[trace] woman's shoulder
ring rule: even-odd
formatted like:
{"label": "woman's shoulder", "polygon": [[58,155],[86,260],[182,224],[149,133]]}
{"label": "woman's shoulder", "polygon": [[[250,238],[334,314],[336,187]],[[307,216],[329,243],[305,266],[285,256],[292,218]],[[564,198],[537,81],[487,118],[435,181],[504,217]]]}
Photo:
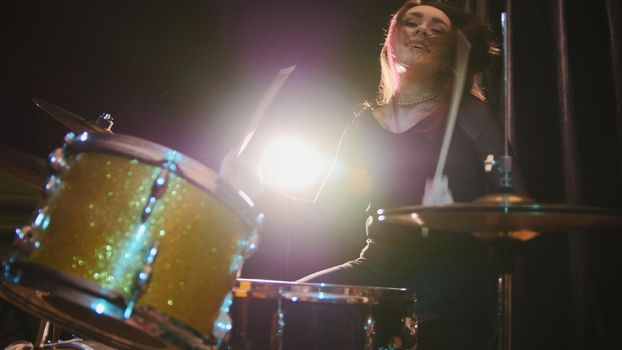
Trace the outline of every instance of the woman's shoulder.
{"label": "woman's shoulder", "polygon": [[500,125],[495,113],[489,105],[474,96],[469,94],[464,97],[459,110],[457,122],[463,130],[473,138],[477,138],[482,132],[491,127],[499,127]]}
{"label": "woman's shoulder", "polygon": [[472,95],[467,93],[463,99],[459,111],[459,117],[467,119],[471,119],[475,121],[484,121],[490,119],[490,118],[495,119],[495,114],[493,110],[487,103]]}
{"label": "woman's shoulder", "polygon": [[364,100],[354,105],[352,109],[353,117],[348,124],[347,129],[354,129],[370,127],[375,126],[376,123],[375,118],[375,114],[382,110],[383,106],[374,101]]}
{"label": "woman's shoulder", "polygon": [[362,101],[353,106],[352,112],[353,110],[354,119],[365,119],[373,116],[374,111],[381,109],[384,105],[380,105],[377,101],[373,100],[362,100]]}

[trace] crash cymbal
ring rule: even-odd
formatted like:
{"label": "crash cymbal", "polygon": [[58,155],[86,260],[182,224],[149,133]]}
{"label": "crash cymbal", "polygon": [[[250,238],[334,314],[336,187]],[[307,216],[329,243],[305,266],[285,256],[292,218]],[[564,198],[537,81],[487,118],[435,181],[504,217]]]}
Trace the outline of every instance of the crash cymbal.
{"label": "crash cymbal", "polygon": [[23,181],[25,183],[38,189],[42,189],[47,181],[48,174],[48,170],[45,159],[36,156],[18,149],[8,146],[0,144],[0,169]]}
{"label": "crash cymbal", "polygon": [[76,133],[88,132],[105,133],[113,133],[110,129],[112,125],[112,121],[109,115],[106,117],[101,117],[97,120],[103,119],[101,125],[96,122],[91,122],[73,113],[53,104],[34,97],[33,102],[42,110],[67,127],[72,131]]}
{"label": "crash cymbal", "polygon": [[380,221],[407,225],[417,227],[450,231],[469,232],[484,240],[505,239],[529,240],[540,233],[549,232],[577,230],[590,228],[595,229],[622,227],[622,211],[604,208],[564,205],[566,204],[544,204],[538,203],[529,198],[510,194],[492,194],[472,202],[435,206],[411,206],[392,209],[382,209],[377,212],[376,219]]}

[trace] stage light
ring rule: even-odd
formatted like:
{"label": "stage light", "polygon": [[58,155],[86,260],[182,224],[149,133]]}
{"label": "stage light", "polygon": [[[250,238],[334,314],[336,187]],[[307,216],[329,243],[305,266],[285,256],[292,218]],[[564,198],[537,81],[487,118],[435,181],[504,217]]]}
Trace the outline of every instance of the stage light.
{"label": "stage light", "polygon": [[292,138],[285,138],[273,141],[267,145],[261,159],[260,168],[260,173],[266,185],[283,191],[292,192],[302,191],[311,186],[315,185],[319,182],[321,173],[324,169],[324,163],[318,153],[307,143],[301,140]]}

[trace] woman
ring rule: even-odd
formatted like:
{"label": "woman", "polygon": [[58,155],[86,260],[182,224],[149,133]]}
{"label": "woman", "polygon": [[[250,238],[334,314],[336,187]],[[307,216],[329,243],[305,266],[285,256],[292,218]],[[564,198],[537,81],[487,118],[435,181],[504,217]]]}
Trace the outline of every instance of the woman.
{"label": "woman", "polygon": [[[442,194],[436,192],[423,201],[428,180],[433,177],[441,145],[452,85],[457,30],[462,31],[472,45],[467,75],[467,85],[475,73],[484,69],[490,60],[491,32],[468,14],[445,3],[407,1],[392,17],[380,58],[382,71],[378,105],[365,105],[343,134],[338,155],[339,168],[347,169],[341,177],[335,172],[328,180],[319,197],[330,197],[330,201],[343,196],[343,187],[349,188],[349,205],[359,202],[372,213],[378,209],[420,204],[472,201],[495,189],[498,182],[497,175],[484,173],[484,161],[487,155],[502,156],[504,148],[504,138],[496,119],[486,106],[468,94],[462,99],[444,173],[449,190]],[[425,234],[413,228],[378,222],[367,219],[367,244],[358,259],[308,276],[298,281],[410,288],[418,295],[417,313],[420,320],[419,349],[492,349],[495,338],[495,304],[494,283],[483,243],[467,233],[431,231]]]}

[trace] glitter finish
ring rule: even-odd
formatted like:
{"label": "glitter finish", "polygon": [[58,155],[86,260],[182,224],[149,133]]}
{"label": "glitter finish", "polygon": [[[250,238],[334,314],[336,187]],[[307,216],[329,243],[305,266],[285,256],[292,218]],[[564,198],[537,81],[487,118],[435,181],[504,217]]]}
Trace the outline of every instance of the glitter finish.
{"label": "glitter finish", "polygon": [[235,283],[229,270],[238,249],[238,243],[250,229],[237,213],[206,190],[197,187],[175,173],[170,173],[167,190],[154,206],[148,220],[141,222],[142,213],[150,197],[153,184],[163,169],[136,160],[110,154],[86,152],[66,158],[67,168],[59,175],[60,183],[47,200],[47,227],[33,228],[40,237],[40,247],[33,250],[27,260],[86,280],[118,293],[129,300],[135,287],[136,279],[154,242],[159,240],[159,250],[153,265],[153,270],[148,288],[137,301],[137,306],[149,306],[167,314],[203,334],[209,334],[224,297]]}

